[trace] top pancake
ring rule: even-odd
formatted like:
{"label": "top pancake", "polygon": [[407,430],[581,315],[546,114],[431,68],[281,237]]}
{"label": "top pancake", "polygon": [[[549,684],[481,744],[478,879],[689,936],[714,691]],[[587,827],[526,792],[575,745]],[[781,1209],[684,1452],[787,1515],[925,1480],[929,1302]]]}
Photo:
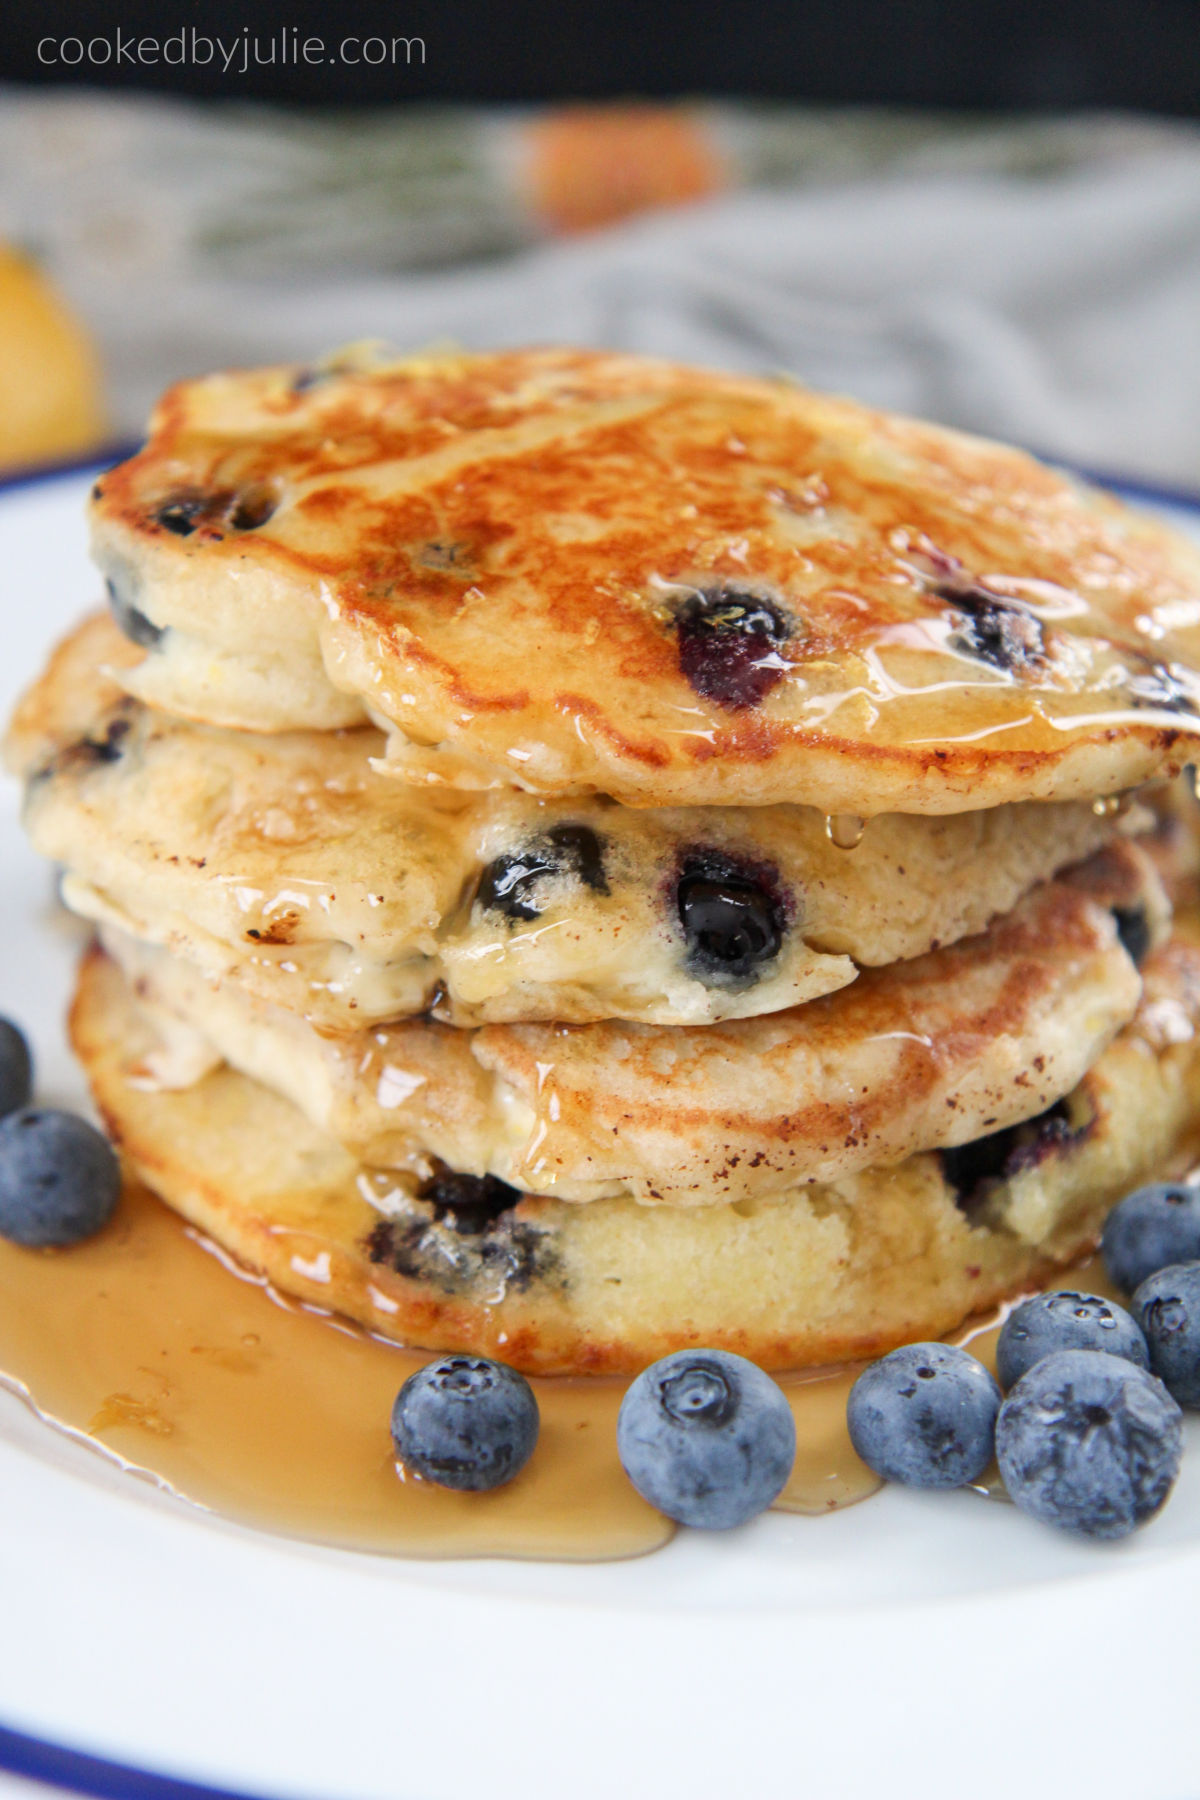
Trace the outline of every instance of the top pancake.
{"label": "top pancake", "polygon": [[145,449],[96,484],[93,545],[126,625],[149,649],[128,685],[146,701],[211,722],[262,731],[341,726],[370,714],[392,728],[388,765],[410,780],[471,788],[510,785],[545,794],[604,792],[630,804],[756,804],[798,799],[832,814],[969,811],[1016,800],[1099,796],[1184,764],[1200,728],[1200,552],[1168,530],[1009,449],[775,382],[604,353],[539,350],[384,362],[350,355],[313,371],[282,367],[179,384],[160,402]]}

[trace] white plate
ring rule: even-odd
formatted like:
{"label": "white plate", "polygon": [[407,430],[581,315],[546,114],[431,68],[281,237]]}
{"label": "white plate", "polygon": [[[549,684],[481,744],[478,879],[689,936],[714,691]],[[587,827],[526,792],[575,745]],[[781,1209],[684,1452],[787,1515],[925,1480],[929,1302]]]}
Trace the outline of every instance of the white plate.
{"label": "white plate", "polygon": [[[1185,1474],[1163,1518],[1122,1546],[1075,1544],[968,1493],[934,1497],[892,1489],[860,1507],[819,1520],[770,1515],[727,1537],[682,1533],[664,1552],[626,1564],[406,1563],[278,1541],[187,1508],[38,1421],[11,1395],[0,1394],[0,1720],[0,1768],[59,1776],[89,1792],[182,1795],[182,1789],[81,1761],[52,1764],[49,1743],[169,1777],[273,1797],[311,1795],[323,1800],[589,1800],[629,1794],[688,1800],[971,1795],[974,1800],[1068,1791],[1181,1800],[1200,1792],[1200,1421],[1191,1421]],[[0,572],[4,625],[0,704],[5,710],[55,634],[98,595],[80,524],[87,477],[71,474],[0,493]],[[37,1047],[44,1100],[85,1104],[60,1030],[73,946],[49,921],[50,874],[22,843],[11,790],[0,814],[0,1008],[27,1022]],[[1176,515],[1200,533],[1200,508]]]}

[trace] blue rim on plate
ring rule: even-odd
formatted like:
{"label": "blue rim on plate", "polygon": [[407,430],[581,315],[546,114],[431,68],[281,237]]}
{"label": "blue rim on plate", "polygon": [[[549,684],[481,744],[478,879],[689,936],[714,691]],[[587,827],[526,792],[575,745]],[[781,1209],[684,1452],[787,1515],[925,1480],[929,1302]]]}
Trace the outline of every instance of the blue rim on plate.
{"label": "blue rim on plate", "polygon": [[0,493],[36,486],[93,470],[104,470],[129,457],[141,446],[137,442],[124,441],[100,445],[88,454],[75,458],[15,468],[0,475]]}
{"label": "blue rim on plate", "polygon": [[[269,1796],[210,1786],[112,1761],[13,1730],[0,1723],[0,1772],[98,1800],[270,1800]],[[1154,503],[1200,514],[1200,494],[1072,465],[1050,457],[1042,457],[1130,500]],[[111,466],[134,452],[137,444],[110,445],[85,458],[13,472],[0,477],[0,494]]]}
{"label": "blue rim on plate", "polygon": [[1075,464],[1061,464],[1092,483],[1135,502],[1142,501],[1188,511],[1200,511],[1200,492],[1158,484]]}
{"label": "blue rim on plate", "polygon": [[74,1750],[0,1726],[0,1771],[98,1800],[263,1800],[242,1790],[220,1789],[148,1771]]}

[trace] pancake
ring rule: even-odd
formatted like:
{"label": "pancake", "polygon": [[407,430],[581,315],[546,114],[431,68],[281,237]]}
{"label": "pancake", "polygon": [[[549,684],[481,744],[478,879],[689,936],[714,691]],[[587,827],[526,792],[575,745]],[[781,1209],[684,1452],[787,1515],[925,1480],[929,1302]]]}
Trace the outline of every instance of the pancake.
{"label": "pancake", "polygon": [[557,797],[601,792],[633,805],[755,805],[801,801],[833,816],[962,812],[1024,800],[1096,798],[1182,767],[1200,734],[1200,550],[1166,528],[1011,449],[793,386],[583,349],[377,360],[351,355],[320,365],[217,375],[171,388],[155,411],[146,447],[95,485],[92,542],[120,620],[145,653],[124,680],[143,700],[199,719],[252,731],[339,728],[375,716],[392,734],[386,768],[412,782],[469,789],[507,785]]}
{"label": "pancake", "polygon": [[1173,907],[1191,904],[1200,890],[1200,802],[1197,798],[1194,770],[1189,769],[1177,780],[1146,789],[1143,797],[1151,822],[1149,831],[1142,830],[1139,818],[1138,842],[1156,864]]}
{"label": "pancake", "polygon": [[625,1196],[576,1207],[436,1171],[415,1199],[388,1175],[366,1169],[287,1101],[225,1066],[184,1091],[147,1090],[135,1078],[158,1041],[114,963],[95,952],[85,963],[72,1015],[72,1036],[109,1129],[136,1173],[222,1249],[287,1293],[413,1346],[491,1354],[533,1374],[631,1371],[672,1350],[700,1343],[729,1348],[772,1370],[876,1356],[900,1343],[939,1336],[1089,1248],[1109,1207],[1127,1190],[1156,1174],[1180,1175],[1186,1166],[1184,1133],[1200,1099],[1200,930],[1190,917],[1146,963],[1143,1006],[1065,1101],[1025,1125],[945,1154],[923,1154],[828,1185],[786,1190],[773,1201],[690,1209],[642,1206]]}
{"label": "pancake", "polygon": [[440,794],[391,781],[370,768],[383,740],[371,728],[263,736],[186,723],[124,696],[112,675],[137,655],[103,614],[77,628],[21,702],[8,735],[9,760],[26,776],[25,822],[36,848],[68,869],[63,896],[76,911],[152,942],[329,1032],[345,1033],[428,1009],[455,1025],[552,1019],[573,1024],[615,1018],[687,1026],[778,1011],[846,986],[862,967],[888,965],[977,933],[1040,881],[1150,817],[1141,809],[1114,820],[1087,802],[1027,803],[947,817],[880,815],[851,852],[830,842],[822,815],[808,807],[633,810],[592,797],[554,803],[518,793]]}
{"label": "pancake", "polygon": [[175,958],[109,933],[105,940],[133,981],[141,1003],[171,1014],[176,1043],[189,1028],[199,1039],[176,1074],[170,1062],[147,1068],[142,1078],[160,1085],[191,1081],[208,1051],[285,1095],[362,1161],[419,1173],[435,1158],[474,1176],[490,1175],[520,1188],[582,1203],[628,1192],[640,1201],[692,1207],[762,1197],[800,1182],[826,1182],[933,1147],[956,1145],[1038,1114],[1073,1088],[1139,1004],[1142,981],[1118,930],[1141,956],[1162,939],[1168,910],[1158,879],[1136,848],[1122,844],[1035,891],[982,935],[913,961],[870,972],[838,993],[780,1014],[684,1030],[631,1024],[485,1026],[470,1033],[421,1020],[376,1027],[353,1038],[324,1039],[293,1016],[255,1002],[231,984],[212,985]]}

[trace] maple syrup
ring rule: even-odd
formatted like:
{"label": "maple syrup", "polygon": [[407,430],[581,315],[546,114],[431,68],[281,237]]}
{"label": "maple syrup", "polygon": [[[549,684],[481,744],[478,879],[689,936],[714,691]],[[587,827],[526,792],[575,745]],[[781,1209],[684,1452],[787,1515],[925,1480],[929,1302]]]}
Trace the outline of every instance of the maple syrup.
{"label": "maple syrup", "polygon": [[[403,1350],[331,1315],[288,1299],[229,1258],[140,1186],[131,1186],[110,1226],[88,1243],[63,1250],[28,1250],[0,1240],[0,1381],[24,1396],[44,1420],[84,1435],[125,1464],[194,1503],[250,1526],[357,1550],[409,1556],[498,1556],[597,1561],[644,1554],[668,1542],[675,1527],[639,1497],[622,1472],[616,1449],[616,1418],[627,1380],[535,1378],[542,1430],[533,1459],[511,1484],[486,1495],[457,1494],[405,1475],[395,1461],[388,1425],[394,1394],[430,1354]],[[854,1454],[845,1425],[846,1399],[858,1369],[854,1366],[779,1377],[796,1419],[798,1456],[777,1508],[815,1516],[863,1500],[883,1484]],[[992,1366],[1002,1313],[964,1327],[955,1339]],[[1111,1295],[1094,1261],[1062,1278]]]}
{"label": "maple syrup", "polygon": [[[48,1421],[88,1436],[117,1458],[192,1502],[249,1525],[345,1547],[411,1556],[505,1556],[576,1560],[628,1557],[660,1547],[675,1529],[628,1484],[616,1453],[616,1415],[628,1382],[618,1379],[535,1379],[542,1424],[536,1455],[515,1482],[488,1495],[455,1494],[400,1474],[387,1428],[393,1399],[404,1378],[429,1360],[283,1297],[217,1250],[141,1187],[127,1188],[114,1221],[92,1241],[65,1250],[33,1251],[0,1241],[0,1376]],[[780,1506],[806,1513],[849,1504],[880,1486],[850,1448],[843,1416],[852,1371],[823,1379],[800,1375],[786,1387],[797,1417],[800,1454]]]}

